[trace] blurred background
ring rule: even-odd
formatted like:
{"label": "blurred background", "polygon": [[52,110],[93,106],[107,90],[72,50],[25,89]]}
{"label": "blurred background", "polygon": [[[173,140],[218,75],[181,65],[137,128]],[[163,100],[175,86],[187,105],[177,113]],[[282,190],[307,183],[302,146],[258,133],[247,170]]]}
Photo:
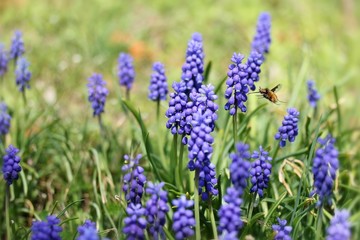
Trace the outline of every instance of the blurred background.
{"label": "blurred background", "polygon": [[[125,94],[118,84],[117,73],[117,59],[120,51],[128,52],[135,58],[136,78],[131,98],[141,110],[152,104],[145,100],[153,61],[160,61],[165,64],[169,85],[174,81],[179,81],[187,44],[193,32],[200,32],[203,36],[206,62],[213,61],[210,82],[216,85],[225,76],[233,51],[248,55],[259,12],[268,11],[272,16],[272,33],[273,41],[258,86],[265,87],[272,87],[279,83],[283,85],[279,95],[280,99],[295,106],[298,97],[305,98],[307,79],[314,79],[320,92],[324,97],[323,103],[333,104],[332,88],[334,84],[338,86],[344,113],[356,114],[351,110],[360,99],[359,89],[360,37],[360,2],[353,0],[331,1],[294,0],[284,1],[236,0],[173,1],[159,0],[148,1],[100,0],[81,1],[65,0],[0,0],[0,40],[8,49],[15,29],[21,30],[25,41],[26,55],[31,64],[30,68],[33,74],[31,82],[32,90],[27,92],[36,96],[37,101],[53,105],[64,116],[74,115],[80,122],[84,115],[91,117],[91,110],[87,98],[86,82],[88,77],[94,72],[102,73],[109,86],[111,94],[106,108],[109,116],[122,117],[108,106],[118,104],[119,93]],[[350,116],[351,125],[357,124],[357,118]],[[297,86],[303,86],[294,94],[292,89]],[[88,116],[82,109],[88,104]],[[10,74],[5,81],[13,81]],[[163,103],[164,112],[168,103]],[[21,97],[17,93],[12,98]],[[255,98],[249,101],[259,101]],[[145,117],[150,111],[145,111]]]}

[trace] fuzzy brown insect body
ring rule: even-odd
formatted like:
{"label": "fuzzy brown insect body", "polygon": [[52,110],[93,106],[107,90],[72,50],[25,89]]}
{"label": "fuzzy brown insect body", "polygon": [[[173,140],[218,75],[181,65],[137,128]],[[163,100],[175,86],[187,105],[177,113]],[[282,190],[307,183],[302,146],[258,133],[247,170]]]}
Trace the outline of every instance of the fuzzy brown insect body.
{"label": "fuzzy brown insect body", "polygon": [[274,87],[273,89],[265,88],[259,88],[259,93],[265,98],[274,103],[277,103],[279,101],[277,95],[275,94]]}

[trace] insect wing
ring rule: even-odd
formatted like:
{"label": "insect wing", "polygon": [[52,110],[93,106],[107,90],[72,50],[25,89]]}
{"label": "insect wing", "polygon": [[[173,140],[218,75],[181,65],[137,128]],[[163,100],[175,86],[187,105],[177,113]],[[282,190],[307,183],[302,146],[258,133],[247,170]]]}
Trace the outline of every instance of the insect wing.
{"label": "insect wing", "polygon": [[281,89],[282,85],[280,84],[277,85],[273,88],[271,90],[272,92],[276,92]]}

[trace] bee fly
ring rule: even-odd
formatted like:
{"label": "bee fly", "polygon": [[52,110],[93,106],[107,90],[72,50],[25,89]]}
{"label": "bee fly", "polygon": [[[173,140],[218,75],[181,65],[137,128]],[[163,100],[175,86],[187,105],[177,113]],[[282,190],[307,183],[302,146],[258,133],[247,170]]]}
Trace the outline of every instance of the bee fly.
{"label": "bee fly", "polygon": [[263,88],[259,87],[259,91],[258,92],[254,92],[252,93],[257,93],[261,94],[262,97],[268,100],[273,103],[277,104],[279,102],[283,102],[279,100],[276,94],[277,91],[281,88],[281,84],[279,84],[275,86],[275,87],[271,89],[267,88]]}

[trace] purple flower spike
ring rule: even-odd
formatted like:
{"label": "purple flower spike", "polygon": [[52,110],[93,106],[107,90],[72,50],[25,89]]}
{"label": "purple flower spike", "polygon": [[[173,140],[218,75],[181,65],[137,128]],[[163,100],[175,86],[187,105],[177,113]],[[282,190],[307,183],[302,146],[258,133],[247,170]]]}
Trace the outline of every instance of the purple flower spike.
{"label": "purple flower spike", "polygon": [[187,96],[185,93],[185,84],[181,83],[174,82],[172,86],[174,90],[174,92],[170,94],[169,108],[166,112],[166,116],[168,119],[166,126],[169,130],[170,128],[172,135],[177,134],[181,135],[185,133],[185,128],[186,122],[183,117],[184,115],[184,111],[186,110],[187,100]]}
{"label": "purple flower spike", "polygon": [[350,230],[351,226],[349,222],[349,218],[350,214],[347,210],[336,210],[334,216],[331,220],[330,225],[327,229],[327,235],[326,240],[350,240],[351,236],[351,232]]}
{"label": "purple flower spike", "polygon": [[247,62],[247,68],[246,70],[248,74],[248,80],[247,78],[249,88],[253,91],[257,88],[256,87],[254,83],[259,81],[259,74],[261,73],[261,69],[260,68],[263,62],[263,58],[261,54],[255,51],[252,51],[249,56]]}
{"label": "purple flower spike", "polygon": [[276,232],[276,234],[274,238],[274,240],[290,240],[292,239],[290,235],[291,231],[292,231],[292,227],[291,226],[287,226],[287,221],[279,218],[277,218],[279,225],[272,225],[272,229]]}
{"label": "purple flower spike", "polygon": [[242,63],[244,57],[242,54],[238,54],[234,53],[231,59],[233,63],[229,65],[228,77],[226,82],[227,88],[225,92],[225,97],[229,101],[226,103],[224,108],[229,111],[230,115],[235,115],[238,107],[242,112],[246,112],[248,110],[244,104],[247,100],[247,94],[249,91],[249,83],[248,78],[247,65]]}
{"label": "purple flower spike", "polygon": [[231,187],[227,189],[227,193],[224,197],[225,202],[227,203],[226,205],[222,205],[218,213],[219,219],[219,224],[218,228],[220,233],[225,233],[223,232],[232,233],[236,236],[239,231],[243,225],[242,221],[241,220],[241,209],[240,207],[242,203],[242,201],[239,195],[239,192],[233,187]]}
{"label": "purple flower spike", "polygon": [[155,101],[166,100],[166,97],[168,93],[168,89],[167,80],[165,74],[164,66],[161,62],[158,62],[154,63],[153,68],[154,72],[152,73],[150,82],[148,99]]}
{"label": "purple flower spike", "polygon": [[4,102],[0,102],[0,135],[6,135],[9,131],[11,122],[11,117],[8,113],[7,110],[7,106]]}
{"label": "purple flower spike", "polygon": [[152,236],[152,239],[166,239],[166,237],[163,228],[166,222],[166,215],[169,210],[167,203],[168,201],[167,192],[163,190],[164,183],[154,184],[149,181],[146,191],[147,194],[151,194],[150,198],[146,204],[146,215],[147,221],[150,225],[149,230]]}
{"label": "purple flower spike", "polygon": [[121,86],[125,86],[129,91],[131,89],[135,78],[135,72],[133,64],[133,59],[130,54],[122,53],[120,53],[118,60],[118,74],[119,82]]}
{"label": "purple flower spike", "polygon": [[308,88],[308,100],[310,104],[313,108],[317,107],[317,103],[321,97],[319,93],[317,91],[315,87],[315,82],[312,80],[308,80],[307,84]]}
{"label": "purple flower spike", "polygon": [[11,145],[6,149],[6,153],[3,157],[3,166],[2,170],[4,178],[8,185],[12,185],[13,181],[18,179],[19,175],[19,174],[22,169],[19,163],[20,163],[21,158],[16,155],[19,153],[19,149],[15,148],[15,147]]}
{"label": "purple flower spike", "polygon": [[200,33],[194,33],[191,40],[189,41],[188,46],[186,53],[186,57],[185,62],[182,67],[182,74],[181,78],[185,85],[187,95],[194,90],[197,91],[201,86],[203,81],[204,75],[203,77],[204,69],[204,60],[205,54],[204,56],[202,37]]}
{"label": "purple flower spike", "polygon": [[272,158],[268,156],[268,152],[264,151],[262,147],[260,146],[258,151],[254,151],[251,157],[256,160],[255,161],[251,163],[251,169],[250,171],[252,187],[251,186],[250,192],[259,194],[260,197],[263,197],[263,190],[267,188],[271,173],[272,166],[269,162],[273,159]]}
{"label": "purple flower spike", "polygon": [[338,151],[335,146],[335,139],[329,135],[324,139],[319,138],[318,141],[322,146],[316,150],[315,156],[313,160],[313,166],[312,170],[314,177],[314,190],[312,195],[316,193],[319,195],[319,201],[317,202],[317,206],[321,206],[327,199],[329,205],[331,205],[331,199],[333,191],[334,183],[336,176],[336,172],[339,168]]}
{"label": "purple flower spike", "polygon": [[172,228],[175,233],[175,239],[177,240],[181,240],[190,237],[194,235],[194,232],[193,227],[194,229],[196,223],[193,215],[193,211],[188,209],[194,205],[194,202],[191,200],[187,200],[185,196],[182,196],[178,199],[174,199],[172,202],[175,207],[176,207],[175,211],[173,215],[173,223]]}
{"label": "purple flower spike", "polygon": [[198,112],[193,115],[192,128],[189,141],[188,142],[188,148],[189,152],[188,154],[189,160],[188,167],[191,172],[195,170],[199,172],[199,193],[202,194],[202,199],[207,200],[210,195],[217,195],[218,191],[214,187],[217,183],[215,167],[210,161],[211,156],[213,151],[212,145],[214,140],[210,133],[212,132],[211,123],[213,122],[212,117],[212,112],[208,109],[204,112],[200,109],[198,109]]}
{"label": "purple flower spike", "polygon": [[247,179],[249,178],[250,174],[250,169],[251,165],[249,161],[250,157],[249,149],[249,145],[240,142],[236,144],[236,148],[237,152],[235,153],[231,153],[230,156],[232,162],[230,166],[231,181],[234,186],[234,188],[238,191],[240,196],[244,193],[243,192],[247,185]]}
{"label": "purple flower spike", "polygon": [[97,116],[104,112],[104,108],[107,96],[108,96],[109,92],[107,88],[105,87],[106,83],[103,79],[102,75],[100,74],[95,73],[88,79],[89,83],[87,85],[88,89],[88,93],[89,97],[88,98],[89,102],[91,102],[93,110],[93,116]]}
{"label": "purple flower spike", "polygon": [[229,233],[226,231],[225,231],[219,236],[219,240],[238,240],[239,238],[237,236],[237,232],[233,232]]}
{"label": "purple flower spike", "polygon": [[22,37],[22,32],[20,31],[15,31],[12,39],[12,43],[10,51],[10,59],[14,59],[16,63],[17,61],[17,59],[22,56],[25,52],[24,43]]}
{"label": "purple flower spike", "polygon": [[47,217],[47,221],[35,221],[32,226],[31,229],[32,235],[31,240],[61,240],[60,233],[62,232],[62,228],[60,225],[59,227],[60,219],[53,215]]}
{"label": "purple flower spike", "polygon": [[127,155],[124,156],[125,162],[126,163],[122,168],[122,172],[125,174],[123,178],[124,183],[123,188],[122,188],[125,194],[125,198],[128,204],[129,203],[139,204],[141,203],[141,199],[144,191],[144,186],[146,182],[146,177],[144,174],[144,169],[140,166],[139,165],[139,161],[143,155],[139,154],[135,157],[137,158],[132,159]]}
{"label": "purple flower spike", "polygon": [[126,239],[131,240],[141,240],[145,239],[145,235],[144,233],[146,226],[147,223],[144,217],[145,216],[145,212],[146,210],[140,205],[142,204],[136,204],[130,203],[126,210],[127,216],[124,220],[125,225],[123,229],[123,233],[126,235]]}
{"label": "purple flower spike", "polygon": [[9,60],[6,52],[4,48],[4,45],[0,43],[0,78],[5,75],[8,69],[8,62]]}
{"label": "purple flower spike", "polygon": [[252,46],[252,50],[254,50],[258,52],[262,55],[269,52],[269,48],[271,43],[271,17],[269,13],[265,12],[264,12],[260,14],[258,19],[256,33],[253,39]]}
{"label": "purple flower spike", "polygon": [[16,74],[16,84],[18,87],[19,91],[24,92],[25,88],[30,88],[29,82],[31,78],[31,73],[29,70],[29,62],[23,57],[22,57],[17,60],[16,64],[15,76]]}
{"label": "purple flower spike", "polygon": [[280,147],[286,147],[286,143],[287,139],[290,142],[294,142],[296,137],[298,134],[298,127],[299,115],[300,113],[294,108],[288,108],[287,113],[288,111],[288,115],[285,116],[281,127],[279,127],[278,132],[277,134],[276,132],[275,138],[276,140],[280,140]]}
{"label": "purple flower spike", "polygon": [[100,238],[96,228],[96,224],[93,222],[87,219],[83,225],[78,227],[78,231],[79,235],[77,238],[77,240],[100,240]]}

